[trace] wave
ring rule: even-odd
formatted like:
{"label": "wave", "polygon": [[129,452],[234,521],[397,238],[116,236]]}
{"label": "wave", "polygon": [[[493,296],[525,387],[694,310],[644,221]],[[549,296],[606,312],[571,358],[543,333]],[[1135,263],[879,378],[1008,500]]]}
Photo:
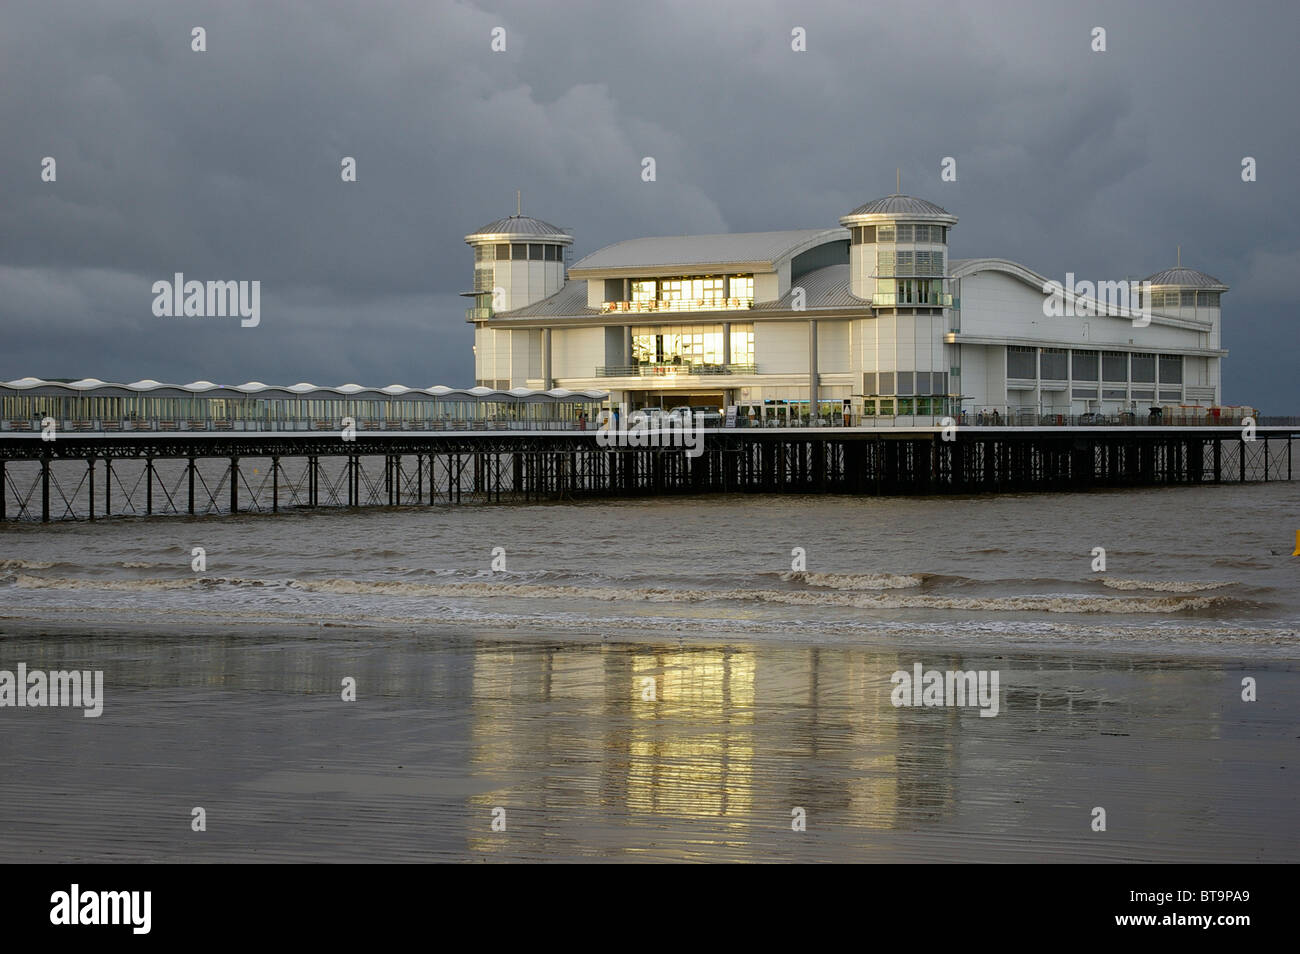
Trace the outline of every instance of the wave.
{"label": "wave", "polygon": [[290,581],[289,587],[305,591],[343,595],[377,595],[450,598],[459,597],[506,597],[528,599],[581,599],[604,602],[689,603],[742,601],[799,606],[825,606],[866,609],[933,609],[1012,612],[1147,614],[1200,610],[1236,602],[1234,598],[1181,595],[1134,597],[1071,595],[1028,595],[1009,597],[965,597],[840,591],[722,590],[679,589],[652,587],[635,588],[497,583],[414,584],[400,581],[368,581],[341,579]]}
{"label": "wave", "polygon": [[786,582],[797,582],[812,586],[832,589],[860,591],[908,588],[919,586],[928,578],[929,574],[855,573],[825,573],[805,571],[788,571],[780,574],[780,579]]}
{"label": "wave", "polygon": [[1122,590],[1145,590],[1172,593],[1192,593],[1238,585],[1228,581],[1157,581],[1104,578],[1100,581],[1107,587]]}
{"label": "wave", "polygon": [[7,569],[50,569],[58,565],[54,562],[34,561],[19,559],[0,559],[0,570]]}
{"label": "wave", "polygon": [[19,574],[5,579],[24,589],[140,591],[201,589],[224,587],[277,589],[328,595],[453,599],[458,598],[512,598],[530,600],[582,600],[612,603],[756,603],[872,610],[897,610],[901,609],[1102,614],[1164,614],[1208,609],[1242,601],[1229,596],[1205,596],[1180,593],[1136,597],[1065,594],[966,597],[841,589],[797,590],[590,586],[531,583],[487,582],[418,583],[403,580],[303,579],[273,580],[215,577],[127,580],[86,579]]}

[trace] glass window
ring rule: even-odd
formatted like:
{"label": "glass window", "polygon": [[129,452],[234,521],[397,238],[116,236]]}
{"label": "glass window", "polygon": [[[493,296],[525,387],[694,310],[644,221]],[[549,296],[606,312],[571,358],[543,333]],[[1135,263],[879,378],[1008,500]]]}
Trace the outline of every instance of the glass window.
{"label": "glass window", "polygon": [[1198,292],[1198,304],[1202,307],[1219,307],[1219,292]]}
{"label": "glass window", "polygon": [[1104,352],[1102,362],[1103,380],[1111,382],[1128,382],[1128,354],[1121,352]]}
{"label": "glass window", "polygon": [[912,395],[915,393],[914,378],[913,372],[899,372],[897,376],[897,388],[895,393],[899,395]]}
{"label": "glass window", "polygon": [[1067,379],[1067,352],[1063,349],[1042,349],[1040,361],[1041,378],[1045,380],[1055,380],[1062,381]]}
{"label": "glass window", "polygon": [[1133,382],[1154,383],[1155,379],[1155,354],[1134,353],[1131,357],[1132,378]]}
{"label": "glass window", "polygon": [[914,239],[913,226],[909,224],[900,224],[896,226],[896,236],[898,242],[912,242]]}
{"label": "glass window", "polygon": [[863,393],[869,395],[877,394],[877,376],[875,372],[864,373],[863,384]]}
{"label": "glass window", "polygon": [[1185,290],[1180,293],[1180,306],[1193,306],[1195,303],[1195,291]]}
{"label": "glass window", "polygon": [[895,227],[892,225],[881,225],[876,227],[876,242],[895,242]]}
{"label": "glass window", "polygon": [[509,260],[510,256],[510,244],[497,244],[495,247],[496,254],[495,256],[497,260]]}
{"label": "glass window", "polygon": [[731,332],[731,364],[736,365],[752,366],[754,362],[754,338],[753,325],[732,325]]}
{"label": "glass window", "polygon": [[1098,351],[1072,351],[1071,356],[1072,377],[1076,380],[1085,381],[1098,381]]}
{"label": "glass window", "polygon": [[895,251],[891,248],[878,248],[876,255],[877,263],[876,275],[886,277],[896,275],[896,260]]}
{"label": "glass window", "polygon": [[510,246],[511,248],[511,259],[517,261],[522,260],[526,260],[527,252],[527,245],[523,244],[515,244]]}
{"label": "glass window", "polygon": [[880,372],[879,377],[881,394],[889,394],[891,395],[895,393],[895,376],[894,372]]}
{"label": "glass window", "polygon": [[1037,377],[1036,352],[1033,348],[1014,346],[1009,346],[1007,356],[1007,374],[1009,378],[1032,379]]}
{"label": "glass window", "polygon": [[538,261],[543,260],[543,246],[538,243],[534,243],[528,245],[530,260]]}
{"label": "glass window", "polygon": [[1163,355],[1159,355],[1159,378],[1161,386],[1183,383],[1183,367],[1182,356],[1176,355]]}

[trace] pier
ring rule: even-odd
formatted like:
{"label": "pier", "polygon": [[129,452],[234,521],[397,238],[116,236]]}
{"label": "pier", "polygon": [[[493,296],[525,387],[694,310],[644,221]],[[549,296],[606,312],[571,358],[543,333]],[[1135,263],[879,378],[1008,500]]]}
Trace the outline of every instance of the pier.
{"label": "pier", "polygon": [[267,513],[333,508],[463,505],[710,493],[764,493],[882,495],[973,494],[1279,481],[1293,479],[1293,444],[1300,426],[1259,427],[1251,441],[1236,427],[961,427],[945,435],[943,428],[720,428],[704,431],[703,449],[694,456],[682,447],[604,447],[593,430],[360,431],[349,441],[338,433],[275,431],[143,431],[57,434],[51,441],[34,432],[0,432],[0,520],[45,522],[131,516]]}

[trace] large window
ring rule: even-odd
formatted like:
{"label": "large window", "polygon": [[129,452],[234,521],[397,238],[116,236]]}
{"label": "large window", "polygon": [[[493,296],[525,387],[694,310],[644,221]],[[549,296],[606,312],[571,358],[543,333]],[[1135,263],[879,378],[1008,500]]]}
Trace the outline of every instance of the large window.
{"label": "large window", "polygon": [[1072,376],[1075,381],[1090,381],[1094,382],[1098,380],[1098,351],[1074,351],[1071,355]]}
{"label": "large window", "polygon": [[1155,355],[1147,353],[1135,353],[1131,355],[1132,382],[1154,384],[1155,380]]}
{"label": "large window", "polygon": [[[723,325],[649,326],[632,328],[633,359],[636,363],[656,365],[720,367],[724,364]],[[754,361],[753,325],[732,325],[730,339],[731,348],[730,365],[752,365]]]}
{"label": "large window", "polygon": [[1104,381],[1127,383],[1128,379],[1128,354],[1123,352],[1109,352],[1103,352],[1102,367]]}
{"label": "large window", "polygon": [[1009,346],[1007,356],[1007,374],[1009,378],[1026,379],[1035,379],[1037,374],[1036,349],[1027,347]]}
{"label": "large window", "polygon": [[1167,355],[1161,354],[1159,358],[1159,377],[1161,386],[1183,384],[1183,368],[1182,355]]}
{"label": "large window", "polygon": [[919,279],[901,279],[894,281],[888,280],[878,281],[873,301],[879,306],[904,305],[941,305],[943,301],[942,281]]}
{"label": "large window", "polygon": [[1045,380],[1063,381],[1067,379],[1067,352],[1063,349],[1043,348],[1041,355],[1041,377]]}
{"label": "large window", "polygon": [[754,280],[752,275],[736,275],[729,278],[728,298],[753,300],[754,292]]}
{"label": "large window", "polygon": [[666,301],[701,304],[715,304],[724,297],[723,292],[724,279],[720,278],[670,279],[660,282],[660,299]]}

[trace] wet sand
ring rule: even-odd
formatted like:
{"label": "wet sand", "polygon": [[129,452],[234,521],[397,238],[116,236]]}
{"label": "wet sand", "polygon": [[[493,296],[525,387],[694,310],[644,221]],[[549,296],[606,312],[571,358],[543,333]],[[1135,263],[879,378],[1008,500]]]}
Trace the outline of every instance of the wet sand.
{"label": "wet sand", "polygon": [[[0,861],[1124,861],[1300,861],[1300,795],[1290,776],[1300,770],[1300,662],[1008,649],[943,651],[932,646],[828,646],[641,638],[376,632],[327,627],[270,632],[256,628],[140,635],[125,621],[93,631],[0,625],[0,667],[104,669],[105,713],[90,720],[74,709],[0,709]],[[1001,680],[1001,714],[981,719],[976,708],[894,708],[889,674],[919,661],[931,669],[997,669]],[[1257,678],[1260,702],[1241,702],[1241,678]],[[357,678],[357,702],[342,702],[339,684],[346,675]],[[1107,809],[1107,832],[1090,830],[1093,806]],[[189,829],[194,806],[207,810],[207,832]],[[793,809],[806,810],[807,831],[791,831]],[[493,808],[505,808],[505,831],[492,831]]]}

